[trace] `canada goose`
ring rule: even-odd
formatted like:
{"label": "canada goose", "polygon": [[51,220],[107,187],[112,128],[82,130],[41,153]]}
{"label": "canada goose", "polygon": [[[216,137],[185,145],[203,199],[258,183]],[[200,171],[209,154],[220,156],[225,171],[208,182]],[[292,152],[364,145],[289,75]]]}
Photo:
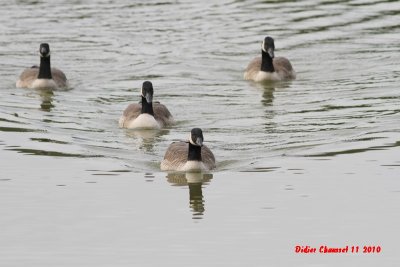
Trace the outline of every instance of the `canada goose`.
{"label": "canada goose", "polygon": [[49,44],[45,43],[41,43],[39,51],[40,55],[40,66],[33,66],[24,70],[21,74],[17,82],[16,81],[16,86],[20,88],[34,88],[32,89],[45,88],[53,89],[60,88],[64,88],[68,86],[68,82],[66,77],[64,73],[60,70],[56,68],[51,68],[50,61],[50,51]]}
{"label": "canada goose", "polygon": [[189,137],[189,141],[185,142],[174,142],[169,146],[161,163],[161,170],[166,171],[207,171],[215,168],[215,158],[213,154],[209,148],[203,144],[203,139],[204,141],[202,130],[199,128],[193,128]]}
{"label": "canada goose", "polygon": [[171,114],[165,105],[158,102],[152,102],[154,92],[152,83],[149,81],[144,81],[141,90],[141,102],[139,103],[130,104],[124,111],[122,115],[119,120],[119,125],[121,128],[138,129],[159,129],[165,126],[174,124],[174,120]]}
{"label": "canada goose", "polygon": [[287,58],[283,57],[274,57],[274,53],[275,47],[273,38],[266,36],[262,44],[261,57],[257,57],[252,60],[247,67],[244,74],[244,80],[252,80],[256,82],[268,81],[272,81],[291,80],[296,78],[296,74],[290,62]]}

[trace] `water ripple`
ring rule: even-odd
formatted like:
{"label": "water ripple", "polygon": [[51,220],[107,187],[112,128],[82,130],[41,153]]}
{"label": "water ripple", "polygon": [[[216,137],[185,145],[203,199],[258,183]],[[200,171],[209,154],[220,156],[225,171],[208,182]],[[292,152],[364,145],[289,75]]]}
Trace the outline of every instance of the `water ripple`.
{"label": "water ripple", "polygon": [[[400,10],[400,4],[396,1],[237,1],[181,2],[160,0],[135,3],[130,1],[66,2],[57,5],[36,1],[6,2],[0,13],[0,28],[3,34],[0,40],[0,58],[5,66],[1,69],[0,128],[3,148],[30,156],[69,157],[101,157],[121,161],[132,170],[156,170],[169,143],[175,140],[185,140],[191,127],[203,127],[207,145],[213,149],[222,170],[230,169],[269,172],[276,167],[261,167],[272,158],[285,156],[326,157],[395,147],[399,138],[398,123],[400,112],[398,86],[400,79],[399,26],[397,20]],[[152,80],[155,87],[155,98],[168,106],[179,124],[172,128],[149,135],[119,129],[117,120],[128,103],[138,102],[139,90],[142,80]],[[242,81],[242,73],[249,60],[259,54],[262,38],[268,34],[274,36],[276,43],[276,56],[288,56],[298,73],[298,79],[290,83],[259,85]],[[71,90],[40,91],[15,88],[15,81],[22,69],[38,63],[37,46],[42,41],[52,42],[52,65],[63,69],[71,82]]]}

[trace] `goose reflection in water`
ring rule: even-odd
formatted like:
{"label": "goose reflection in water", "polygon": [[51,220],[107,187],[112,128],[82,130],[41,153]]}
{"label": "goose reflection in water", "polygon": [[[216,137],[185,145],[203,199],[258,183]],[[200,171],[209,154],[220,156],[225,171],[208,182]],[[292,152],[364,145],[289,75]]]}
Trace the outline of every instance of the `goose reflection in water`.
{"label": "goose reflection in water", "polygon": [[146,152],[154,152],[154,148],[159,141],[160,141],[162,136],[166,135],[170,132],[169,131],[168,129],[161,129],[163,130],[155,129],[123,129],[127,137],[132,138],[135,140],[135,144],[137,144],[137,148]]}
{"label": "goose reflection in water", "polygon": [[167,178],[168,182],[176,186],[189,186],[189,205],[193,214],[193,219],[202,219],[205,211],[205,203],[202,191],[203,185],[209,183],[213,176],[212,174],[207,174],[199,172],[190,172],[186,173],[168,173]]}
{"label": "goose reflection in water", "polygon": [[262,90],[262,97],[261,102],[262,104],[265,108],[265,127],[268,132],[274,132],[277,125],[274,121],[276,110],[273,105],[274,100],[275,98],[274,94],[277,92],[281,91],[286,90],[290,87],[291,81],[286,81],[288,82],[266,82],[258,84],[255,84],[258,89]]}
{"label": "goose reflection in water", "polygon": [[263,105],[267,107],[273,105],[274,98],[274,93],[278,90],[285,90],[289,88],[292,82],[290,81],[286,81],[288,82],[267,82],[259,84],[254,84],[257,86],[256,87],[260,88],[263,92],[261,101]]}
{"label": "goose reflection in water", "polygon": [[273,104],[275,88],[275,85],[270,83],[266,84],[263,84],[259,86],[263,89],[263,93],[262,97],[263,97],[261,101],[264,106],[272,106]]}
{"label": "goose reflection in water", "polygon": [[40,97],[41,101],[40,108],[43,112],[44,111],[50,112],[53,107],[54,109],[53,99],[54,93],[52,89],[37,89],[36,91]]}

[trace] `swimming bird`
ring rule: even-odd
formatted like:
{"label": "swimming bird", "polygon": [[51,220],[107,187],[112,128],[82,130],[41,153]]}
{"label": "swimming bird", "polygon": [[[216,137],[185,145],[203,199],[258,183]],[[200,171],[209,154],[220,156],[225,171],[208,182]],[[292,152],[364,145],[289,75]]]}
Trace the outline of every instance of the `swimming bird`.
{"label": "swimming bird", "polygon": [[16,86],[20,88],[31,88],[35,89],[42,88],[54,89],[59,88],[64,88],[68,86],[68,82],[65,74],[60,70],[56,68],[51,68],[50,61],[50,51],[49,44],[45,43],[41,43],[39,51],[40,57],[40,66],[33,66],[24,70],[21,74],[17,82],[16,81]]}
{"label": "swimming bird", "polygon": [[283,57],[275,57],[274,53],[275,49],[274,40],[271,36],[266,36],[262,44],[261,51],[261,57],[257,57],[252,60],[248,65],[244,73],[244,80],[252,80],[256,82],[271,81],[292,80],[296,78],[296,74],[290,62],[287,58]]}
{"label": "swimming bird", "polygon": [[130,104],[124,111],[122,115],[119,120],[119,125],[121,128],[138,129],[157,129],[174,124],[174,120],[173,117],[169,111],[166,106],[158,102],[153,102],[154,89],[152,83],[149,81],[144,81],[141,90],[141,102],[139,103]]}
{"label": "swimming bird", "polygon": [[161,170],[166,171],[186,171],[188,172],[193,171],[197,172],[202,171],[207,171],[215,168],[216,167],[214,154],[211,151],[207,146],[203,145],[204,140],[202,130],[199,128],[192,128],[188,142],[175,142],[171,143],[166,152],[164,158],[161,163]]}

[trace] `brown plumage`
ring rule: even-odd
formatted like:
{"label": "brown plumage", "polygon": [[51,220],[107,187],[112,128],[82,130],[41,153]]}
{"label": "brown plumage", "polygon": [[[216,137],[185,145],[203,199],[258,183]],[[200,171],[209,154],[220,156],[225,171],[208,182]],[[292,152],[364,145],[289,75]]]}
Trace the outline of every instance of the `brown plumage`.
{"label": "brown plumage", "polygon": [[[155,120],[159,123],[161,128],[162,127],[169,126],[174,124],[174,120],[171,113],[169,111],[166,106],[162,104],[159,102],[153,102],[153,106],[154,116]],[[125,128],[129,128],[128,126],[129,122],[133,121],[134,120],[141,114],[142,104],[140,103],[135,103],[128,105],[128,106],[124,111],[122,116],[119,121],[120,127]]]}
{"label": "brown plumage", "polygon": [[23,71],[20,76],[16,83],[16,87],[27,88],[32,88],[36,89],[45,88],[50,89],[63,88],[68,86],[68,82],[66,77],[64,73],[60,70],[56,68],[51,68],[50,52],[50,48],[48,43],[41,43],[39,48],[40,60],[40,66],[34,66]]}
{"label": "brown plumage", "polygon": [[244,80],[252,80],[258,82],[269,81],[292,80],[296,78],[296,73],[293,68],[292,65],[288,59],[284,57],[275,57],[274,52],[275,48],[273,39],[267,36],[264,40],[262,46],[261,56],[257,57],[250,61],[250,62],[245,70],[244,75]]}
{"label": "brown plumage", "polygon": [[213,154],[209,148],[203,144],[204,137],[201,128],[193,128],[190,133],[189,142],[174,142],[169,146],[161,163],[161,170],[168,171],[183,171],[190,172],[207,171],[216,168],[215,159]]}
{"label": "brown plumage", "polygon": [[[163,160],[161,163],[161,170],[168,171],[187,171],[186,167],[192,167],[186,165],[188,158],[189,146],[188,142],[172,142],[166,152]],[[212,152],[207,146],[203,145],[201,148],[201,152],[202,162],[205,168],[202,170],[210,170],[216,167],[214,154]]]}
{"label": "brown plumage", "polygon": [[141,93],[141,103],[130,104],[124,111],[122,115],[119,120],[119,126],[123,128],[138,129],[157,129],[174,124],[174,120],[171,114],[165,105],[158,102],[153,102],[153,97],[154,91],[152,83],[149,81],[145,81],[142,86]]}
{"label": "brown plumage", "polygon": [[[33,67],[25,69],[21,74],[16,84],[17,87],[22,88],[33,88],[34,83],[38,78],[39,71],[39,67],[37,66],[33,66]],[[67,79],[65,74],[59,69],[55,68],[51,68],[52,79],[57,87],[62,88],[67,87],[68,85]]]}

